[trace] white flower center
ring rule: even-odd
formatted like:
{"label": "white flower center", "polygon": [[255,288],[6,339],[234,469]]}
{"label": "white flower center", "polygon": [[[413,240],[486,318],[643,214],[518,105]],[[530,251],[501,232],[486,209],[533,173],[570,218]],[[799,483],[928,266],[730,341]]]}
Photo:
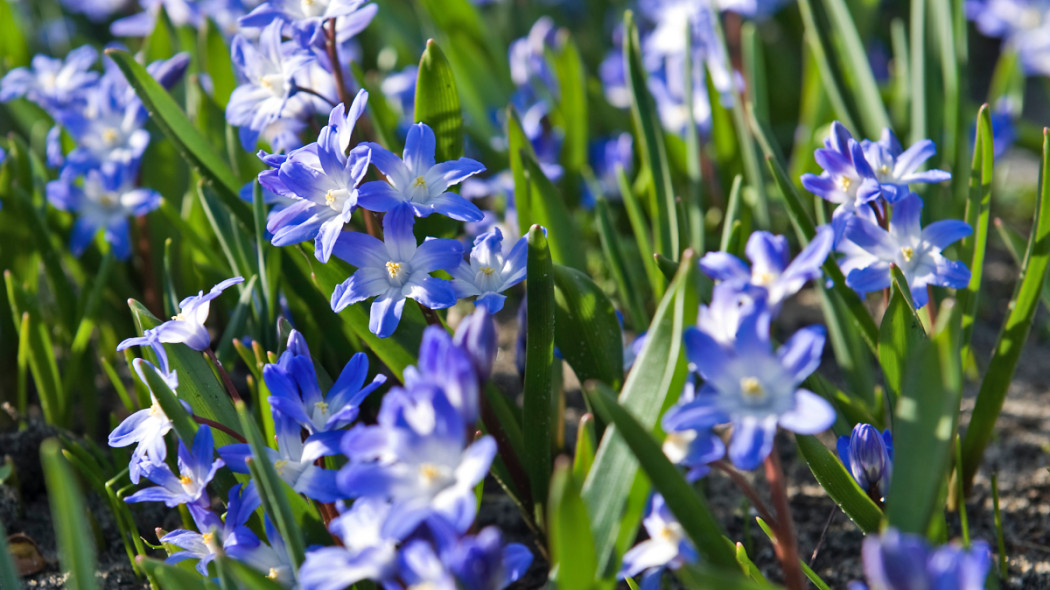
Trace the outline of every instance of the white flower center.
{"label": "white flower center", "polygon": [[913,248],[908,246],[904,246],[900,250],[902,257],[905,262],[910,262],[914,256],[915,252]]}
{"label": "white flower center", "polygon": [[116,144],[119,138],[119,134],[118,130],[112,127],[108,127],[103,130],[101,135],[103,140],[107,146],[112,146]]}
{"label": "white flower center", "polygon": [[260,80],[260,85],[275,96],[279,97],[284,94],[284,89],[285,79],[283,75],[279,73],[273,73],[262,76]]}
{"label": "white flower center", "polygon": [[839,176],[837,183],[841,191],[848,193],[853,185],[853,179],[847,176]]}
{"label": "white flower center", "polygon": [[755,377],[749,376],[741,378],[740,383],[740,391],[743,395],[746,402],[751,403],[758,403],[765,399],[766,392],[761,382]]}
{"label": "white flower center", "polygon": [[325,204],[337,212],[342,212],[345,202],[350,195],[350,191],[344,188],[340,188],[336,189],[329,189],[325,195]]}

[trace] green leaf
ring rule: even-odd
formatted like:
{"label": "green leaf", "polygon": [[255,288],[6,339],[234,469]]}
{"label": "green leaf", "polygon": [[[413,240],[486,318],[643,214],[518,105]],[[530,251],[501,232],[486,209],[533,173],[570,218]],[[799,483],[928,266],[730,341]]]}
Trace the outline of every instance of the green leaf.
{"label": "green leaf", "polygon": [[251,213],[249,205],[237,196],[241,184],[234,175],[228,164],[191,123],[168,92],[150,76],[142,65],[135,61],[131,53],[116,49],[109,49],[105,52],[123,72],[150,114],[153,122],[175,143],[183,157],[204,177],[213,183],[219,196],[227,208],[247,227],[251,227]]}
{"label": "green leaf", "polygon": [[172,427],[181,441],[189,447],[194,439],[197,429],[197,425],[180,401],[161,376],[154,370],[144,369],[143,374],[150,389],[164,413],[172,423]]}
{"label": "green leaf", "polygon": [[284,587],[275,580],[268,577],[252,567],[246,564],[226,556],[221,556],[217,558],[222,566],[237,585],[238,588],[243,588],[247,590],[280,590]]}
{"label": "green leaf", "polygon": [[898,267],[893,266],[891,270],[893,281],[892,296],[883,317],[879,335],[879,359],[887,385],[893,393],[899,395],[901,388],[905,365],[911,357],[911,353],[927,338],[922,323],[913,306],[913,300],[906,280]]}
{"label": "green leaf", "polygon": [[815,437],[805,435],[796,435],[795,439],[799,450],[819,484],[845,514],[866,533],[878,531],[882,517],[882,512],[860,487],[838,459]]}
{"label": "green leaf", "polygon": [[581,246],[582,240],[562,197],[555,186],[544,173],[537,162],[531,155],[523,153],[521,159],[524,169],[524,174],[528,189],[523,198],[517,198],[516,203],[527,201],[532,223],[544,226],[548,229],[547,240],[550,244],[552,260],[556,263],[582,270],[586,268],[585,251]]}
{"label": "green leaf", "polygon": [[1010,311],[1001,332],[977,396],[973,414],[963,441],[963,466],[962,473],[965,488],[968,492],[1001,410],[1024,344],[1027,339],[1043,286],[1050,257],[1050,130],[1044,129],[1041,189],[1035,212],[1035,222],[1024,259],[1020,278],[1013,297],[1007,307]]}
{"label": "green leaf", "polygon": [[0,65],[5,73],[13,68],[28,65],[30,60],[30,52],[24,33],[25,29],[18,14],[7,0],[0,0]]}
{"label": "green leaf", "polygon": [[139,556],[136,561],[139,566],[153,579],[157,582],[160,590],[219,590],[217,586],[210,580],[203,577],[195,570],[182,568],[175,565],[171,565],[159,560]]}
{"label": "green leaf", "polygon": [[623,378],[623,354],[621,330],[612,303],[600,288],[585,273],[556,264],[553,270],[555,305],[555,338],[557,346],[581,382],[596,378],[617,389],[621,386]]}
{"label": "green leaf", "polygon": [[7,543],[8,534],[5,529],[2,521],[0,521],[0,586],[14,590],[20,590],[23,588]]}
{"label": "green leaf", "polygon": [[527,281],[527,301],[526,348],[523,402],[524,461],[538,515],[542,513],[545,496],[548,490],[551,468],[553,432],[552,419],[552,378],[553,374],[555,323],[554,272],[543,229],[534,225],[528,234]]}
{"label": "green leaf", "polygon": [[[562,148],[562,162],[565,172],[565,182],[577,182],[581,171],[587,165],[588,155],[588,113],[586,80],[586,71],[576,43],[566,30],[561,30],[556,43],[560,49],[554,52],[551,60],[557,77],[560,99],[557,105],[557,112],[560,125],[565,132]],[[573,206],[578,204],[580,191],[572,190],[573,184],[566,184],[566,190]]]}
{"label": "green leaf", "polygon": [[848,129],[857,129],[851,112],[846,103],[840,79],[841,74],[836,65],[831,62],[829,55],[836,53],[830,46],[830,42],[827,38],[830,28],[818,23],[817,16],[810,0],[799,0],[798,4],[804,25],[804,35],[809,49],[817,66],[816,70],[820,75],[823,82],[822,90],[827,96],[835,112],[836,118],[842,122]]}
{"label": "green leaf", "polygon": [[94,535],[86,519],[87,511],[79,484],[68,462],[61,454],[61,445],[57,439],[48,439],[42,443],[40,453],[48,494],[62,569],[70,574],[66,585],[73,590],[91,590],[99,588],[94,575],[97,569],[96,549],[93,541]]}
{"label": "green leaf", "polygon": [[970,358],[972,347],[971,341],[983,276],[984,259],[987,245],[990,215],[990,206],[994,169],[994,139],[989,106],[984,104],[978,114],[973,159],[969,179],[969,196],[966,207],[965,220],[974,230],[974,234],[964,239],[959,248],[961,260],[970,260],[971,279],[967,289],[958,291],[958,303],[963,312],[962,326],[963,358]]}
{"label": "green leaf", "polygon": [[630,185],[625,172],[622,167],[618,167],[616,171],[617,179],[630,225],[636,241],[640,262],[646,273],[652,292],[657,298],[662,297],[666,284],[652,255],[655,252],[651,238],[648,223],[637,195]]}
{"label": "green leaf", "polygon": [[918,346],[906,363],[900,398],[895,408],[893,434],[895,447],[910,451],[895,454],[894,469],[887,500],[886,514],[890,525],[904,532],[925,534],[936,509],[937,500],[944,486],[955,432],[962,386],[961,365],[958,353],[958,324],[962,312],[950,303],[941,305],[941,320],[931,341]]}
{"label": "green leaf", "polygon": [[[699,302],[699,269],[694,255],[687,251],[683,257],[678,274],[659,305],[648,331],[648,337],[620,394],[619,403],[639,421],[643,428],[652,429],[660,416],[678,397],[684,385],[687,371],[682,336],[685,327],[695,323]],[[638,470],[638,463],[627,444],[614,426],[606,429],[582,492],[591,520],[602,574],[610,574],[620,557],[612,552],[622,526],[628,527],[632,535],[638,521],[621,523],[621,516]]]}
{"label": "green leaf", "polygon": [[229,48],[220,29],[213,20],[207,19],[204,26],[200,31],[200,38],[198,43],[200,47],[200,57],[203,61],[203,67],[211,80],[213,91],[212,95],[215,101],[219,106],[224,107],[228,102],[230,96],[237,85],[237,81],[231,61]]}
{"label": "green leaf", "polygon": [[626,324],[637,330],[641,329],[648,319],[642,297],[642,289],[629,280],[630,274],[620,242],[620,237],[615,230],[610,215],[608,201],[599,196],[596,200],[595,212],[597,217],[598,231],[606,261],[609,265],[609,270],[616,284],[620,300],[625,309],[627,317]]}
{"label": "green leaf", "polygon": [[592,414],[588,413],[581,417],[578,424],[574,458],[573,463],[573,476],[581,483],[585,480],[589,473],[594,460],[597,443],[595,420]]}
{"label": "green leaf", "polygon": [[561,457],[552,476],[547,519],[552,577],[558,588],[568,590],[585,590],[592,587],[592,583],[596,576],[597,557],[585,506],[580,496],[579,484],[572,472],[571,465]]}
{"label": "green leaf", "polygon": [[417,122],[425,123],[433,129],[436,136],[436,160],[440,162],[457,159],[463,156],[464,136],[462,111],[452,69],[446,57],[435,41],[431,39],[427,41],[426,48],[420,60],[417,78],[414,115]]}
{"label": "green leaf", "polygon": [[296,570],[303,560],[305,555],[304,536],[299,524],[295,517],[285,492],[287,484],[279,478],[274,466],[270,461],[269,448],[265,443],[248,409],[241,401],[237,403],[237,412],[241,427],[251,448],[252,456],[247,462],[252,478],[256,482],[264,511],[273,521],[284,542],[291,563]]}
{"label": "green leaf", "polygon": [[640,130],[638,141],[641,160],[653,176],[654,197],[651,206],[651,214],[656,220],[654,232],[658,252],[670,258],[677,258],[681,247],[677,210],[661,123],[646,80],[647,76],[642,60],[639,37],[633,14],[629,11],[625,13],[624,58],[624,68],[632,96],[632,117],[636,128]]}
{"label": "green leaf", "polygon": [[649,478],[653,486],[664,498],[668,507],[679,521],[686,533],[707,562],[725,570],[739,572],[735,552],[724,541],[719,524],[700,495],[696,493],[677,468],[667,459],[658,443],[641,423],[616,401],[613,391],[599,382],[592,382],[585,387],[585,393],[591,404],[604,419],[614,425]]}

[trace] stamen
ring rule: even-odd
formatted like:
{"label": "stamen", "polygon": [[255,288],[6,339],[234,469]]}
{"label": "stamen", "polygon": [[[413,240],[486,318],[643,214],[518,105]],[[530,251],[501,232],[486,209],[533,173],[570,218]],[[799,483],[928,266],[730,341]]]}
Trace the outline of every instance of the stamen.
{"label": "stamen", "polygon": [[765,394],[765,392],[760,381],[754,377],[745,377],[740,380],[740,388],[745,397],[752,398],[759,398]]}
{"label": "stamen", "polygon": [[913,257],[915,253],[913,248],[906,246],[901,248],[901,253],[903,258],[905,262],[910,262]]}
{"label": "stamen", "polygon": [[400,273],[402,268],[402,264],[398,262],[388,261],[385,265],[390,278],[397,278]]}

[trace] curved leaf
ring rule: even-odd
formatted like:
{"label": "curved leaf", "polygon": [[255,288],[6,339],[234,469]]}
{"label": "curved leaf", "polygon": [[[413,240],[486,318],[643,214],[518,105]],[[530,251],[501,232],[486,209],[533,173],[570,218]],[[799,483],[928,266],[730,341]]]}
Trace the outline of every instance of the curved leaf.
{"label": "curved leaf", "polygon": [[593,379],[600,380],[618,390],[623,381],[623,353],[622,336],[614,307],[606,295],[585,273],[556,264],[553,270],[555,305],[555,338],[557,346],[581,382]]}

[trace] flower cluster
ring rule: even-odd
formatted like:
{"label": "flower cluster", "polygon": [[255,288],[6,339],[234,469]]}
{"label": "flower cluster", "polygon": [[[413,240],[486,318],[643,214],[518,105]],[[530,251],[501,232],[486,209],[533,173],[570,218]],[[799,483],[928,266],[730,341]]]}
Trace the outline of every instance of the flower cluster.
{"label": "flower cluster", "polygon": [[928,288],[935,285],[957,288],[968,286],[971,274],[964,263],[947,259],[941,250],[973,232],[967,223],[957,220],[941,220],[921,227],[922,199],[909,189],[912,184],[941,182],[950,178],[950,174],[941,170],[919,171],[924,162],[935,154],[933,141],[924,140],[904,150],[892,131],[886,128],[880,141],[857,141],[842,124],[834,122],[824,148],[816,150],[815,157],[824,170],[820,175],[804,174],[801,183],[813,193],[837,205],[833,215],[836,249],[845,256],[839,261],[849,287],[863,294],[888,288],[891,283],[891,266],[896,265],[906,278],[916,307],[923,307],[929,299]]}
{"label": "flower cluster", "polygon": [[[46,190],[48,201],[56,208],[78,214],[70,239],[71,251],[79,256],[101,230],[117,259],[127,259],[132,252],[128,218],[142,216],[160,206],[161,194],[138,185],[142,157],[150,141],[150,133],[144,128],[149,114],[115,63],[106,59],[101,73],[93,69],[98,61],[98,52],[88,45],[70,51],[64,61],[37,54],[29,67],[14,68],[0,80],[0,102],[24,98],[44,109],[56,123],[47,136],[48,164],[60,169],[57,179],[48,183]],[[189,62],[188,54],[179,54],[169,59],[148,64],[147,70],[162,86],[171,87],[181,79]],[[64,138],[72,140],[73,149],[66,153]]]}
{"label": "flower cluster", "polygon": [[868,585],[858,582],[850,583],[850,590],[907,590],[925,588],[948,588],[960,590],[979,590],[983,588],[991,566],[991,555],[988,545],[982,541],[975,541],[968,549],[954,545],[946,545],[932,550],[923,537],[901,533],[891,527],[880,536],[870,535],[864,540],[862,552],[865,573]]}
{"label": "flower cluster", "polygon": [[981,33],[990,37],[1003,39],[1007,48],[1016,53],[1026,73],[1030,75],[1050,76],[1050,3],[1045,0],[969,0],[964,4],[967,16]]}

